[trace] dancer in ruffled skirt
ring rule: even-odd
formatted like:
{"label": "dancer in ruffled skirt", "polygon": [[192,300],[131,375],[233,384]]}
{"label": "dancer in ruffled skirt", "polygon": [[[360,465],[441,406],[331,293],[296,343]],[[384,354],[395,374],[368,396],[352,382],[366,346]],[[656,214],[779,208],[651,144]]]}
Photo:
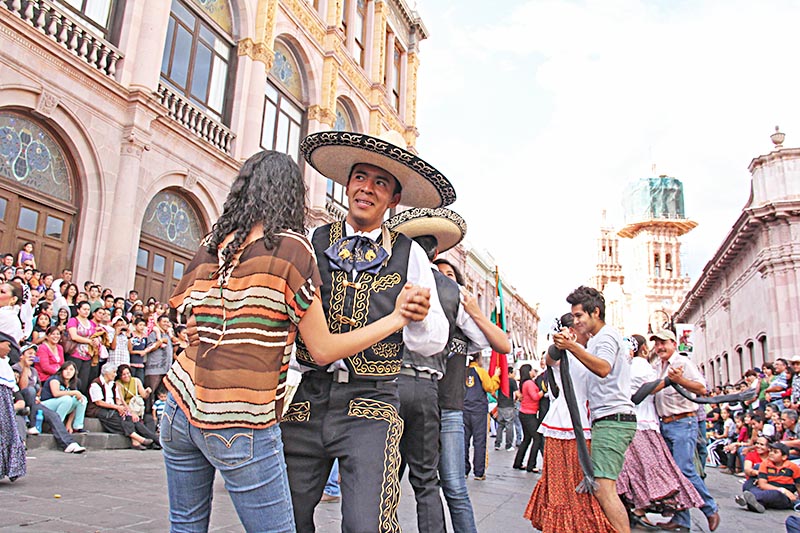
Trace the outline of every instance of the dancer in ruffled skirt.
{"label": "dancer in ruffled skirt", "polygon": [[[645,516],[645,512],[668,513],[702,506],[703,502],[696,489],[683,474],[675,462],[659,431],[659,423],[655,408],[653,395],[649,395],[636,407],[637,423],[637,431],[626,453],[622,470],[617,481],[617,490],[623,500],[632,511],[632,523],[648,528],[655,527]],[[648,360],[649,351],[645,339],[640,335],[632,335],[635,342],[635,351],[631,366],[631,394],[633,395],[643,384],[657,379],[657,373]]]}

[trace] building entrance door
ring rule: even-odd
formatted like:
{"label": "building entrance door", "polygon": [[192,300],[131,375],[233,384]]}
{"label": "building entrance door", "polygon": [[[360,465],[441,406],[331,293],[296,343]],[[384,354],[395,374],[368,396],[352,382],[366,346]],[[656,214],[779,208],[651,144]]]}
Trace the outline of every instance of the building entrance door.
{"label": "building entrance door", "polygon": [[137,253],[137,264],[135,280],[135,288],[143,301],[152,296],[159,302],[166,302],[169,298],[192,258],[192,254],[149,236],[142,236]]}
{"label": "building entrance door", "polygon": [[166,303],[199,247],[207,226],[199,212],[180,189],[168,189],[160,192],[153,198],[145,211],[137,255],[137,263],[134,287],[143,301],[152,296],[160,302]]}

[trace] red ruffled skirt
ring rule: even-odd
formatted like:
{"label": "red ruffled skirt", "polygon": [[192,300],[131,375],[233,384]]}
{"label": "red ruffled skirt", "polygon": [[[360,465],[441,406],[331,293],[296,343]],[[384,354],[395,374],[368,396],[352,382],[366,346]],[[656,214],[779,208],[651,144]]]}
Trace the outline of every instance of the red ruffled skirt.
{"label": "red ruffled skirt", "polygon": [[580,494],[574,491],[584,477],[578,459],[577,443],[575,439],[564,440],[546,437],[544,449],[544,464],[542,474],[535,487],[523,516],[530,520],[534,528],[538,529],[545,533],[615,533],[615,530],[607,520],[596,498],[589,494]]}

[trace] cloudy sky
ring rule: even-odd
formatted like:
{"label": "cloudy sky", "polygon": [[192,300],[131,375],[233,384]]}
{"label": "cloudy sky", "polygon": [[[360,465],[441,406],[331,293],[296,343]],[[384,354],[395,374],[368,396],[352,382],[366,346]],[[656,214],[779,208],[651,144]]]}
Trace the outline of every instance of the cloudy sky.
{"label": "cloudy sky", "polygon": [[534,0],[417,0],[417,7],[431,35],[421,46],[418,105],[419,153],[451,179],[459,196],[452,207],[467,219],[471,245],[491,252],[504,276],[532,304],[539,303],[543,326],[566,310],[565,295],[592,275],[596,261],[596,241],[602,210],[607,208],[609,223],[622,224],[621,197],[627,183],[654,174],[666,174],[683,180],[687,216],[700,224],[683,242],[684,271],[694,281],[723,240],[747,200],[750,188],[749,162],[772,149],[769,136],[779,124],[789,146],[800,146],[800,68],[796,25],[800,19],[800,4],[789,1],[669,1],[605,0],[601,2]]}

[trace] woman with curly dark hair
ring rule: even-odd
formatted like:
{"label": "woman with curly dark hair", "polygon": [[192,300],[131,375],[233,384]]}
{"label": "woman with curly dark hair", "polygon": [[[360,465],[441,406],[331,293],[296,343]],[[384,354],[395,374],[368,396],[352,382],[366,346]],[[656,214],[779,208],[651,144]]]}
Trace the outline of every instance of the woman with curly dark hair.
{"label": "woman with curly dark hair", "polygon": [[416,288],[406,287],[397,300],[395,310],[378,322],[342,335],[330,335],[318,292],[321,282],[312,249],[305,235],[305,188],[299,168],[288,155],[268,150],[248,158],[232,185],[221,216],[188,267],[169,303],[196,324],[200,340],[178,356],[164,381],[169,393],[160,425],[168,482],[171,523],[175,529],[205,530],[208,526],[213,479],[219,469],[246,531],[294,531],[294,520],[279,425],[286,388],[285,379],[295,337],[301,331],[310,352],[321,365],[358,352],[405,326],[409,320],[423,317],[426,297]]}

